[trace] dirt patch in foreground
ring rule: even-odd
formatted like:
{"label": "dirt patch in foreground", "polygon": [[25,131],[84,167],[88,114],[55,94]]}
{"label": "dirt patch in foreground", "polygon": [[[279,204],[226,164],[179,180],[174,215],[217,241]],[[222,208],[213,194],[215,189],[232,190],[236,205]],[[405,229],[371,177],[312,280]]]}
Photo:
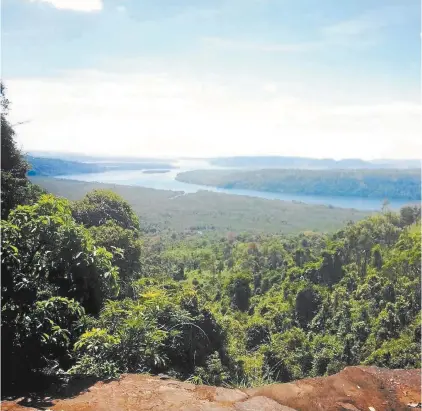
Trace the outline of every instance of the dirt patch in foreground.
{"label": "dirt patch in foreground", "polygon": [[1,410],[10,411],[27,411],[41,409],[49,409],[59,411],[147,411],[175,410],[200,411],[289,411],[296,410],[300,411],[363,410],[369,411],[392,410],[396,411],[421,408],[421,370],[391,370],[374,367],[348,367],[339,373],[328,377],[306,379],[284,384],[275,384],[252,389],[243,390],[204,386],[199,386],[174,380],[163,380],[158,377],[134,374],[124,375],[120,380],[108,383],[98,382],[74,397],[62,399],[45,399],[41,402],[25,398],[14,401],[3,401]]}

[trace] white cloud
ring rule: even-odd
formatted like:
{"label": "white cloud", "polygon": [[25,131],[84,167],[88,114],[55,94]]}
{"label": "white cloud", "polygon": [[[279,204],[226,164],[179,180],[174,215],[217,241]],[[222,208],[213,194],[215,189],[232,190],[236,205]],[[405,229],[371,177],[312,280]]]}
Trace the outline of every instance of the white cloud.
{"label": "white cloud", "polygon": [[29,0],[32,2],[42,2],[51,4],[54,8],[61,9],[70,10],[84,12],[91,12],[98,11],[102,10],[103,6],[102,0]]}
{"label": "white cloud", "polygon": [[183,79],[166,74],[110,74],[94,71],[66,73],[62,78],[40,79],[12,79],[8,81],[9,96],[12,103],[11,122],[32,121],[17,128],[18,138],[24,149],[62,150],[104,154],[167,156],[261,155],[265,154],[344,158],[351,157],[371,158],[384,157],[398,158],[417,157],[422,153],[419,138],[422,132],[419,104],[399,101],[372,105],[355,104],[331,105],[322,95],[313,100],[289,94],[276,84],[263,83],[260,95],[245,97],[224,84],[210,80],[206,82]]}

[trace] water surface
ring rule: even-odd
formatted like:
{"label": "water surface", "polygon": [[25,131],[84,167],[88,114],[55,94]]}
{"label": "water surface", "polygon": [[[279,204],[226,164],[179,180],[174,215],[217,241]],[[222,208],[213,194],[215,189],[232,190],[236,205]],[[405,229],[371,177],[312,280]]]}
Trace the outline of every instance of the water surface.
{"label": "water surface", "polygon": [[[133,170],[111,171],[99,173],[73,174],[75,175],[58,176],[61,178],[91,182],[109,183],[125,185],[139,186],[157,189],[179,191],[183,191],[186,193],[194,193],[201,190],[269,199],[273,200],[294,201],[310,204],[330,205],[334,207],[349,208],[354,208],[360,210],[380,210],[384,200],[380,199],[356,197],[326,196],[304,195],[270,192],[242,189],[226,189],[187,183],[175,180],[177,174],[186,171],[201,169],[226,169],[223,167],[212,166],[208,163],[204,161],[197,161],[187,160],[177,162],[179,169],[172,169],[165,173],[145,173],[141,170]],[[389,208],[396,210],[412,201],[397,199],[390,199]]]}

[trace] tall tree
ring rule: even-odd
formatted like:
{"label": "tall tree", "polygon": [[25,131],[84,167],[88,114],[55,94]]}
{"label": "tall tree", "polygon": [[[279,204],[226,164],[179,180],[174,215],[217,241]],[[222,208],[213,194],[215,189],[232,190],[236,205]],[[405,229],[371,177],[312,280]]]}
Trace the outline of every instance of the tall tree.
{"label": "tall tree", "polygon": [[0,82],[1,104],[1,172],[1,218],[3,219],[7,217],[10,211],[18,205],[31,203],[33,199],[38,198],[42,190],[37,186],[30,184],[26,176],[29,166],[20,150],[17,148],[15,140],[15,132],[7,117],[8,117],[9,107],[10,103],[6,96],[4,83]]}

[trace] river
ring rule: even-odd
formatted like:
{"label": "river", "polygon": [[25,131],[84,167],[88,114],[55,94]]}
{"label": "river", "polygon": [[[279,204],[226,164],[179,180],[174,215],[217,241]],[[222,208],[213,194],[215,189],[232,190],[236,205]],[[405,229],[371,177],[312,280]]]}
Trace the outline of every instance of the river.
{"label": "river", "polygon": [[[186,193],[194,193],[201,190],[224,193],[235,195],[241,195],[275,200],[292,201],[314,204],[330,205],[334,207],[348,208],[352,208],[360,210],[380,210],[383,203],[383,199],[356,197],[301,195],[272,192],[265,192],[243,189],[225,189],[182,182],[175,179],[177,174],[186,171],[202,169],[227,169],[223,167],[212,166],[205,161],[185,160],[177,162],[178,169],[173,169],[166,173],[152,173],[148,174],[138,170],[111,171],[99,173],[92,173],[57,176],[60,178],[91,182],[109,183],[145,187],[164,190],[182,191]],[[410,200],[390,199],[389,209],[397,210],[404,205],[409,204]]]}

